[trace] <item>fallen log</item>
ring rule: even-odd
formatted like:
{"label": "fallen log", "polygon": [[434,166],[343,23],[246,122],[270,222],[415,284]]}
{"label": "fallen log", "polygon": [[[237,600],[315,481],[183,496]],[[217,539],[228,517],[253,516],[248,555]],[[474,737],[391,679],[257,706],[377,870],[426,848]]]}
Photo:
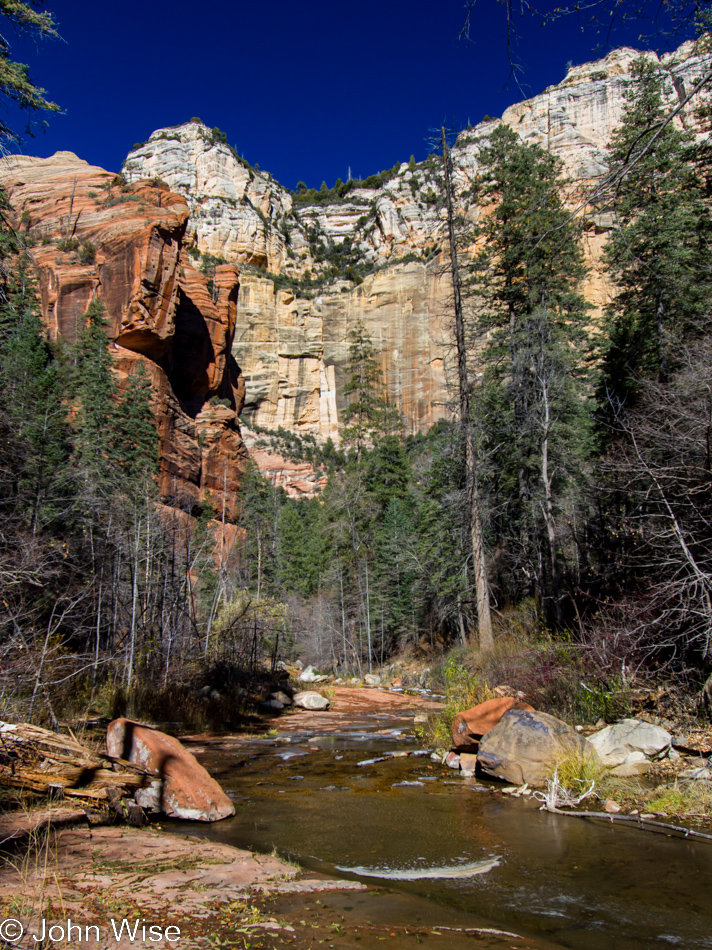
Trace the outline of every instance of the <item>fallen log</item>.
{"label": "fallen log", "polygon": [[30,724],[9,724],[0,722],[0,786],[37,792],[53,798],[66,796],[74,799],[85,800],[90,804],[108,803],[107,790],[114,789],[120,797],[132,796],[135,790],[149,784],[148,771],[137,765],[95,750],[79,742],[70,730],[70,735],[57,734]]}
{"label": "fallen log", "polygon": [[541,810],[557,815],[562,816],[632,823],[642,830],[656,831],[660,833],[673,833],[688,837],[698,838],[712,841],[712,836],[689,828],[640,816],[612,814],[606,812],[588,811],[569,811],[556,808],[551,806],[543,805]]}

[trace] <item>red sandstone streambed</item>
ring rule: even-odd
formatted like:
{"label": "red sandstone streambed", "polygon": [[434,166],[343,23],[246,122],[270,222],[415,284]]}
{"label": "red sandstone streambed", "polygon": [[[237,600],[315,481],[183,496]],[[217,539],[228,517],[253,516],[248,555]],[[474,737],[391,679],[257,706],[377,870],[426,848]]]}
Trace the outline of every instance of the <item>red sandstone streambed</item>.
{"label": "red sandstone streambed", "polygon": [[[272,734],[261,738],[195,737],[194,750],[235,799],[237,817],[199,830],[199,836],[264,852],[272,850],[300,864],[304,871],[369,885],[366,891],[332,895],[317,902],[280,895],[272,907],[292,919],[304,920],[304,940],[311,926],[334,925],[344,931],[325,946],[364,947],[367,933],[403,948],[419,941],[448,947],[473,946],[474,935],[496,947],[564,947],[579,950],[635,950],[671,946],[712,948],[712,845],[542,813],[535,802],[509,799],[494,792],[495,785],[461,777],[424,756],[407,755],[359,766],[390,751],[415,752],[419,744],[413,736],[414,718],[427,700],[379,690],[339,690],[328,713],[297,712],[271,721]],[[497,858],[495,865],[479,876],[406,880],[388,879],[394,872],[457,868]],[[483,928],[505,930],[517,937],[484,936]],[[374,881],[373,872],[387,876]]]}
{"label": "red sandstone streambed", "polygon": [[[396,950],[423,944],[456,950],[466,947],[597,950],[645,950],[656,947],[712,948],[712,847],[705,843],[666,838],[626,828],[597,825],[540,812],[532,801],[512,801],[473,779],[463,779],[422,755],[413,733],[415,718],[429,700],[381,690],[343,689],[326,713],[296,711],[267,722],[264,736],[188,736],[187,744],[226,788],[238,807],[235,818],[211,825],[172,822],[146,830],[76,827],[61,831],[52,848],[31,847],[29,860],[5,865],[0,872],[0,912],[21,919],[28,930],[21,947],[37,947],[30,934],[41,914],[59,924],[67,919],[101,927],[101,940],[63,940],[45,945],[100,948],[148,946],[270,948],[377,948],[385,942]],[[125,919],[181,928],[181,942],[113,939],[108,921]],[[455,873],[452,877],[418,876],[429,869]],[[481,874],[462,876],[469,866],[488,864]],[[392,879],[405,870],[417,879]]]}

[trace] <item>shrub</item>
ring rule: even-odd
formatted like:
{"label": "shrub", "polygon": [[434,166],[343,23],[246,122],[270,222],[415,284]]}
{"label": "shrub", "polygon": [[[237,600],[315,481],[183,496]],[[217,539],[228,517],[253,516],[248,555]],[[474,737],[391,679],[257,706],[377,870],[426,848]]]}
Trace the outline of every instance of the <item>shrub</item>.
{"label": "shrub", "polygon": [[81,264],[86,265],[94,264],[96,259],[96,249],[93,243],[89,241],[85,241],[81,246],[79,253],[79,260]]}
{"label": "shrub", "polygon": [[79,240],[75,238],[65,238],[57,241],[57,247],[59,251],[69,252],[77,250],[79,247]]}
{"label": "shrub", "polygon": [[471,673],[456,655],[461,651],[454,651],[439,673],[434,672],[434,677],[441,681],[444,691],[443,707],[436,717],[430,719],[426,725],[423,736],[424,740],[435,747],[449,749],[452,745],[452,721],[457,714],[491,698],[493,695],[486,681]]}

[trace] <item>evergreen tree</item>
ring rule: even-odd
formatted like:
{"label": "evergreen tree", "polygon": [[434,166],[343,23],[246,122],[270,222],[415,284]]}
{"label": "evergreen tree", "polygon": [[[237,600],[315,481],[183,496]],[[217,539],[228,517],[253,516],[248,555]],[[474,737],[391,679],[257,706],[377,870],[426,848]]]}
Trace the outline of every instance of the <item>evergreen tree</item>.
{"label": "evergreen tree", "polygon": [[584,328],[588,308],[579,290],[585,271],[579,239],[563,202],[558,160],[539,147],[524,144],[509,127],[500,125],[479,157],[483,167],[473,193],[484,210],[476,237],[486,245],[474,266],[470,288],[478,295],[476,332],[487,335],[483,358],[487,373],[481,398],[496,481],[500,531],[506,536],[516,524],[519,538],[509,538],[518,550],[518,567],[530,581],[524,585],[547,601],[549,613],[561,620],[562,578],[557,520],[568,485],[576,478],[589,445],[584,381],[587,340]]}
{"label": "evergreen tree", "polygon": [[143,363],[139,362],[135,370],[129,376],[115,412],[114,430],[112,438],[113,450],[125,482],[129,485],[155,477],[158,471],[158,440],[152,404],[153,400],[150,377]]}
{"label": "evergreen tree", "polygon": [[7,456],[5,469],[8,481],[15,485],[11,492],[35,532],[39,523],[57,513],[61,498],[61,485],[65,477],[68,449],[67,430],[58,370],[39,318],[39,307],[34,280],[29,270],[27,258],[23,256],[15,261],[6,286],[6,300],[0,307],[0,316],[4,329],[0,336],[0,381],[2,391],[0,405],[8,431],[7,447],[13,446]]}
{"label": "evergreen tree", "polygon": [[278,576],[280,565],[280,536],[279,527],[281,511],[287,499],[284,490],[273,485],[261,474],[255,463],[250,463],[246,469],[240,487],[240,525],[246,529],[245,554],[244,559],[248,585],[255,590],[258,601],[264,592],[271,593],[278,591]]}
{"label": "evergreen tree", "polygon": [[297,593],[306,598],[317,592],[326,572],[330,546],[328,537],[324,530],[323,508],[318,499],[287,499],[279,514],[278,526],[279,538],[279,581],[285,591]]}
{"label": "evergreen tree", "polygon": [[[34,84],[30,79],[27,65],[12,60],[10,56],[11,44],[6,37],[10,31],[3,29],[0,39],[0,94],[7,104],[12,103],[14,107],[32,113],[40,111],[58,112],[60,107],[45,98],[43,89]],[[33,0],[0,0],[0,15],[5,18],[7,27],[12,27],[12,33],[34,38],[45,37],[53,38],[58,36],[51,13],[37,10]],[[3,119],[0,123],[0,139],[17,143],[21,142],[21,135],[13,129]]]}
{"label": "evergreen tree", "polygon": [[78,475],[90,494],[108,495],[115,475],[114,435],[113,428],[116,418],[115,407],[117,392],[107,340],[105,310],[103,303],[97,298],[90,303],[86,313],[86,325],[79,335],[72,352],[73,364],[71,375],[73,395],[77,402],[74,450]]}
{"label": "evergreen tree", "polygon": [[363,324],[360,320],[351,333],[350,357],[347,369],[348,380],[344,388],[344,395],[349,401],[343,413],[344,422],[343,439],[356,445],[357,455],[360,460],[364,445],[378,436],[394,432],[399,428],[399,418],[397,410],[389,403],[383,382],[382,373],[377,358],[377,353]]}
{"label": "evergreen tree", "polygon": [[658,66],[641,57],[633,66],[634,81],[626,93],[626,107],[621,124],[614,134],[610,152],[612,174],[621,176],[612,199],[617,221],[607,243],[603,256],[618,289],[607,315],[609,339],[603,363],[600,395],[604,411],[615,412],[619,406],[634,399],[638,379],[648,376],[664,383],[675,365],[675,353],[685,339],[698,330],[708,312],[711,280],[708,263],[708,248],[711,232],[709,211],[704,200],[703,185],[691,161],[692,135],[668,123],[661,131],[660,127],[666,116],[663,95],[668,75]]}

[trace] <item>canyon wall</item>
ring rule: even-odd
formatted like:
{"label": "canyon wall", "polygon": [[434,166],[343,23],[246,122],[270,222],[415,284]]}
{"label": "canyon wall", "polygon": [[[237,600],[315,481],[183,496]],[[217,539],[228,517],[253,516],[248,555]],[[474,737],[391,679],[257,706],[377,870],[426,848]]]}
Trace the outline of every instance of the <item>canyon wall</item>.
{"label": "canyon wall", "polygon": [[[263,171],[250,167],[217,131],[194,120],[179,127],[159,130],[126,158],[122,177],[89,165],[67,151],[46,159],[12,156],[0,160],[0,182],[9,194],[16,227],[26,232],[39,278],[43,317],[52,337],[74,340],[90,301],[97,296],[106,304],[112,358],[122,380],[142,362],[152,378],[160,440],[160,489],[164,500],[192,511],[207,496],[230,517],[236,516],[239,484],[250,446],[262,471],[294,494],[311,494],[319,487],[319,474],[272,453],[259,443],[259,431],[280,428],[338,442],[345,401],[343,395],[352,329],[361,321],[377,349],[388,391],[409,432],[423,431],[447,414],[454,375],[445,231],[441,202],[440,159],[432,156],[414,167],[406,163],[336,193],[293,195]],[[463,194],[477,173],[480,150],[499,121],[508,124],[526,141],[539,143],[562,159],[572,207],[606,168],[606,147],[622,113],[635,51],[623,48],[600,61],[570,69],[563,82],[460,135],[453,149],[455,187]],[[599,263],[610,220],[604,213],[584,216],[584,240],[590,271],[585,293],[598,310],[611,292]],[[690,43],[660,61],[670,77],[667,93],[671,105],[681,100],[710,64]],[[695,112],[688,105],[677,121],[695,130]]]}
{"label": "canyon wall", "polygon": [[183,247],[189,212],[184,196],[145,182],[125,186],[111,173],[87,164],[72,153],[61,152],[46,160],[12,155],[0,160],[0,182],[9,194],[15,227],[25,232],[39,280],[42,314],[51,338],[72,342],[85,324],[85,313],[91,300],[98,297],[105,304],[111,355],[121,381],[142,362],[151,376],[160,442],[160,491],[164,500],[191,512],[208,496],[220,511],[224,502],[228,516],[235,517],[238,485],[248,456],[236,421],[244,401],[244,382],[231,351],[237,314],[238,270],[234,264],[219,266],[211,282],[193,267]]}
{"label": "canyon wall", "polygon": [[[212,130],[195,121],[157,132],[127,157],[122,171],[129,182],[157,177],[184,196],[190,209],[189,232],[194,254],[205,252],[243,264],[233,353],[247,383],[243,420],[257,427],[285,429],[338,440],[351,329],[361,320],[377,348],[389,393],[403,415],[407,431],[425,430],[446,412],[453,375],[449,322],[447,263],[443,256],[444,220],[435,197],[440,191],[439,160],[431,158],[413,168],[406,163],[392,169],[378,187],[357,187],[341,198],[301,201],[261,170],[252,168]],[[620,120],[637,50],[619,49],[600,61],[571,68],[563,81],[534,98],[508,108],[500,120],[486,121],[460,135],[453,152],[455,186],[462,193],[477,173],[480,148],[500,121],[512,127],[524,141],[541,144],[562,159],[572,205],[606,169],[606,148],[612,132]],[[597,310],[606,303],[610,289],[598,263],[611,217],[593,214],[584,219],[584,244],[591,271],[584,291]],[[296,282],[329,275],[329,250],[343,248],[346,240],[372,272],[358,285],[341,278],[305,294],[283,286],[286,278]],[[666,95],[675,105],[710,66],[689,42],[659,61],[670,76]],[[685,108],[679,121],[694,128],[694,107]]]}

